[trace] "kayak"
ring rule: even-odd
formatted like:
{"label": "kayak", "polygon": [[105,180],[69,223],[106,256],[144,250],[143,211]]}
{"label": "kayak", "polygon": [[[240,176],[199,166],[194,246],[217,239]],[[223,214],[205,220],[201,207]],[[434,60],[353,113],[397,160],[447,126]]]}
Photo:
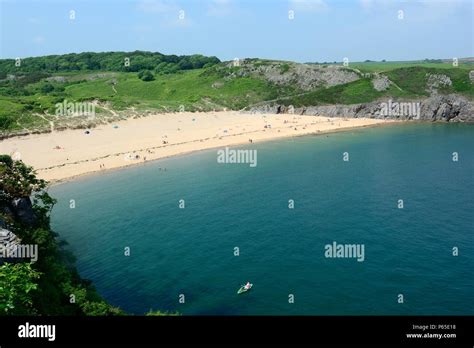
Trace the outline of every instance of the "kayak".
{"label": "kayak", "polygon": [[250,284],[250,287],[248,289],[244,287],[246,286],[242,285],[238,291],[237,290],[237,294],[241,294],[246,292],[250,290],[253,286],[253,284]]}

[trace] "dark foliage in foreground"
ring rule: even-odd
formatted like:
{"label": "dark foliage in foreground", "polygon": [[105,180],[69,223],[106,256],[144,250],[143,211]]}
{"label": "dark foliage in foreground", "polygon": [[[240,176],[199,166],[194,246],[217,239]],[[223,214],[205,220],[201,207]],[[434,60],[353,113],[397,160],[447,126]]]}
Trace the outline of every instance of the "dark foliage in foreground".
{"label": "dark foliage in foreground", "polygon": [[[21,241],[22,245],[29,244],[38,245],[38,260],[34,262],[25,261],[3,262],[0,267],[0,315],[117,315],[124,314],[121,310],[106,303],[97,293],[89,281],[80,278],[74,266],[73,257],[62,249],[56,235],[50,228],[50,213],[56,201],[46,191],[47,182],[37,179],[32,167],[27,166],[21,161],[15,161],[6,155],[0,155],[0,219],[1,227],[14,233]],[[26,203],[21,214],[12,202],[19,199]],[[28,220],[19,218],[27,212],[35,218]]]}

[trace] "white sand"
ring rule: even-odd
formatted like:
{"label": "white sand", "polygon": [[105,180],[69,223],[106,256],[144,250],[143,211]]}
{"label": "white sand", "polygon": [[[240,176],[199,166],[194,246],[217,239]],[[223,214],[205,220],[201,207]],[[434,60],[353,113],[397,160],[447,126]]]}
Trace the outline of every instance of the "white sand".
{"label": "white sand", "polygon": [[[90,134],[85,134],[85,130],[69,130],[7,139],[0,142],[0,153],[20,156],[25,163],[34,167],[41,178],[52,181],[61,180],[84,174],[141,163],[152,160],[204,149],[217,148],[240,144],[248,144],[250,138],[255,143],[282,137],[290,137],[316,133],[330,132],[393,122],[366,118],[352,119],[333,118],[287,114],[272,115],[268,114],[243,114],[236,112],[214,112],[210,113],[184,113],[158,114],[137,119],[131,119],[114,123],[119,127],[114,129],[113,124],[104,125],[90,129]],[[272,128],[264,128],[268,124]],[[135,159],[136,154],[139,158]]]}

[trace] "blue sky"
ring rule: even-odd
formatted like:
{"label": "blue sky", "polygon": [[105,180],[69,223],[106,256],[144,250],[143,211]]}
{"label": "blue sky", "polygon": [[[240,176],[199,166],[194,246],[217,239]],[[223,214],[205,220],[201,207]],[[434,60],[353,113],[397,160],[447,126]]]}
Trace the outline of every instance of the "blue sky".
{"label": "blue sky", "polygon": [[[23,57],[89,51],[126,51],[141,50],[156,51],[168,54],[195,54],[214,55],[223,60],[236,58],[254,57],[291,60],[302,62],[317,61],[341,61],[346,56],[350,61],[375,60],[405,60],[431,58],[473,57],[473,0],[467,0],[282,0],[63,0],[0,0],[1,30],[0,57],[5,58]],[[75,19],[70,19],[70,11],[75,11]],[[291,10],[295,18],[290,19]]]}

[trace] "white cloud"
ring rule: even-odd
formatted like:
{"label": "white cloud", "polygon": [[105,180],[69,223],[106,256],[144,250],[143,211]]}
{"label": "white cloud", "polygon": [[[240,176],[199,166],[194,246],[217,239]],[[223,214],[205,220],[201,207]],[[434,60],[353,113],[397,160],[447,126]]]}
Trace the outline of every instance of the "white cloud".
{"label": "white cloud", "polygon": [[304,12],[320,12],[328,10],[329,8],[328,4],[323,0],[290,0],[289,2],[289,6],[291,10],[299,11]]}
{"label": "white cloud", "polygon": [[398,0],[359,0],[359,4],[362,8],[367,9],[371,9],[375,7],[404,7],[415,6],[419,5],[434,9],[438,8],[454,8],[458,7],[463,4],[468,4],[470,0],[416,0],[412,1]]}
{"label": "white cloud", "polygon": [[428,1],[426,0],[419,0],[418,3],[419,7],[417,8],[417,12],[413,19],[420,22],[427,21],[441,21],[445,18],[454,17],[458,13],[471,10],[472,12],[472,2],[464,0],[449,0],[451,1],[433,0]]}
{"label": "white cloud", "polygon": [[232,13],[233,12],[232,3],[230,0],[212,0],[209,5],[208,7],[207,14],[210,16],[220,17],[228,15]]}
{"label": "white cloud", "polygon": [[[158,25],[165,28],[188,27],[192,25],[192,22],[189,17],[187,12],[176,4],[176,2],[169,0],[141,0],[138,5],[137,9],[141,12],[148,14],[158,16]],[[133,28],[133,31],[141,33],[150,32],[151,27],[145,26],[137,26]]]}
{"label": "white cloud", "polygon": [[175,3],[174,1],[164,0],[141,0],[138,5],[138,10],[145,13],[160,13],[162,14],[172,12],[176,12],[180,9],[179,8]]}
{"label": "white cloud", "polygon": [[375,7],[386,7],[390,5],[395,5],[395,7],[400,7],[396,4],[402,3],[402,1],[396,0],[359,0],[359,4],[363,9],[368,10],[369,10]]}
{"label": "white cloud", "polygon": [[448,1],[444,0],[418,0],[418,2],[427,8],[430,8],[435,10],[442,11],[448,9],[453,10],[451,9],[456,9],[462,6],[463,5],[467,5],[471,4],[472,7],[472,3],[467,0],[452,0]]}
{"label": "white cloud", "polygon": [[403,11],[405,20],[411,23],[434,22],[440,22],[447,18],[452,17],[464,10],[469,10],[470,6],[470,0],[415,0],[411,1],[399,0],[359,0],[359,4],[363,11],[379,16],[386,16],[393,19],[397,18],[398,11]]}
{"label": "white cloud", "polygon": [[360,6],[364,9],[370,9],[374,3],[374,1],[372,0],[359,0],[359,2]]}

